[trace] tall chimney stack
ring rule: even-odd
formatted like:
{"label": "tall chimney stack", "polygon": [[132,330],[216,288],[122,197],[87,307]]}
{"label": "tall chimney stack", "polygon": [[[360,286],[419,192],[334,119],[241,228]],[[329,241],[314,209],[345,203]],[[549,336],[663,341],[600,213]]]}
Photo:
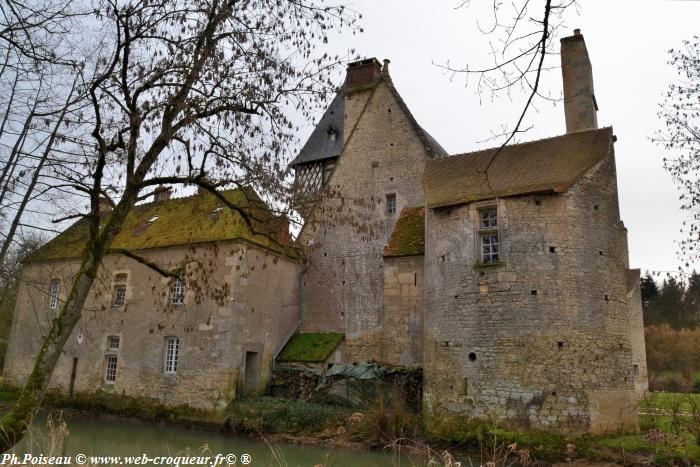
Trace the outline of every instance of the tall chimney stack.
{"label": "tall chimney stack", "polygon": [[382,66],[376,58],[371,58],[349,63],[347,67],[346,84],[346,92],[351,92],[355,90],[359,90],[374,86],[379,80],[381,76]]}
{"label": "tall chimney stack", "polygon": [[594,93],[592,69],[584,39],[579,29],[575,29],[573,36],[561,38],[561,61],[563,84],[564,107],[567,133],[570,133],[598,128],[597,117],[598,108]]}

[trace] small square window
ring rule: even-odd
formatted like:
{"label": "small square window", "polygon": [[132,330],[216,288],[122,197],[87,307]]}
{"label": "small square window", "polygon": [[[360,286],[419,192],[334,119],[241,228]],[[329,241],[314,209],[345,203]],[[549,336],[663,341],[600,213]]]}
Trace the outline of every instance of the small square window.
{"label": "small square window", "polygon": [[496,208],[491,208],[480,211],[481,223],[481,229],[493,229],[498,227],[497,211]]}
{"label": "small square window", "polygon": [[111,355],[106,357],[106,365],[105,378],[105,382],[113,384],[116,380],[117,360],[117,356]]}
{"label": "small square window", "polygon": [[390,215],[396,214],[397,211],[396,194],[392,193],[393,194],[387,194],[386,197],[386,213]]}
{"label": "small square window", "polygon": [[60,282],[56,280],[51,283],[49,303],[49,309],[57,309],[58,307],[59,299]]}
{"label": "small square window", "polygon": [[120,340],[119,336],[108,336],[108,338],[107,347],[109,351],[118,351],[120,347]]}
{"label": "small square window", "polygon": [[497,233],[493,234],[486,234],[481,236],[482,256],[482,262],[485,264],[493,264],[499,262],[499,238]]}

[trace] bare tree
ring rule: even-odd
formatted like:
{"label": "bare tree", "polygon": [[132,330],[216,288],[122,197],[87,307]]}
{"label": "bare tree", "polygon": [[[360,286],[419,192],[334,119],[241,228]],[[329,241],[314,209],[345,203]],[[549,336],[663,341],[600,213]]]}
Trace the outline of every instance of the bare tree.
{"label": "bare tree", "polygon": [[[98,23],[100,49],[92,57],[91,71],[83,76],[92,112],[77,124],[91,123],[92,150],[84,152],[83,161],[87,174],[62,172],[73,189],[89,198],[90,208],[84,217],[89,226],[89,238],[80,259],[81,265],[37,355],[34,367],[16,403],[0,421],[5,434],[0,444],[0,452],[9,449],[22,435],[41,402],[61,351],[81,315],[82,308],[106,254],[124,254],[164,274],[170,274],[131,251],[111,250],[111,244],[132,207],[160,184],[194,184],[210,191],[253,227],[250,211],[225,199],[215,188],[226,185],[255,188],[264,197],[280,207],[287,201],[285,159],[294,142],[294,125],[287,112],[292,109],[304,117],[331,87],[329,72],[338,57],[316,56],[315,45],[326,42],[329,29],[354,24],[355,15],[341,7],[322,6],[311,0],[155,0],[147,2],[108,0],[101,2],[91,21]],[[106,197],[114,207],[109,217],[100,217],[100,198]]]}
{"label": "bare tree", "polygon": [[669,64],[677,69],[677,81],[670,84],[660,108],[658,115],[666,127],[656,133],[655,142],[666,150],[667,155],[664,159],[664,167],[672,176],[679,188],[680,194],[681,208],[689,213],[689,219],[683,222],[682,229],[685,238],[680,242],[678,253],[687,269],[693,261],[700,259],[700,87],[700,40],[697,36],[690,40],[684,41],[681,49],[671,49]]}
{"label": "bare tree", "polygon": [[[481,32],[493,38],[489,43],[492,64],[474,67],[469,65],[457,66],[448,63],[440,66],[453,77],[464,76],[469,84],[472,80],[476,80],[476,89],[479,96],[493,99],[505,95],[513,101],[515,92],[524,92],[525,98],[517,117],[511,124],[503,124],[499,131],[493,131],[489,139],[502,139],[498,149],[493,153],[484,171],[489,186],[489,170],[503,148],[514,140],[518,134],[528,131],[531,127],[525,125],[526,114],[540,101],[555,101],[560,100],[541,90],[543,72],[559,67],[554,58],[558,57],[556,40],[563,25],[563,19],[566,11],[577,7],[577,0],[521,0],[510,2],[492,0],[491,15],[484,23],[479,25]],[[471,1],[465,0],[460,4],[460,8],[470,7]]]}

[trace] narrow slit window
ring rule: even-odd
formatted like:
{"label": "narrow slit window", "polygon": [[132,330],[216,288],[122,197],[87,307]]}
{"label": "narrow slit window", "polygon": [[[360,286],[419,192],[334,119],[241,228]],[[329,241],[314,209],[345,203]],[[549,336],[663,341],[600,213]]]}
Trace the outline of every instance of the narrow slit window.
{"label": "narrow slit window", "polygon": [[179,338],[175,337],[168,337],[166,341],[165,370],[164,368],[165,374],[176,374],[178,365],[179,353]]}
{"label": "narrow slit window", "polygon": [[116,380],[117,364],[117,355],[111,355],[106,357],[106,365],[105,378],[105,382],[113,384]]}
{"label": "narrow slit window", "polygon": [[397,210],[396,195],[395,193],[391,193],[386,195],[386,213],[390,215],[396,214]]}
{"label": "narrow slit window", "polygon": [[49,306],[50,309],[57,309],[58,307],[59,299],[60,282],[56,280],[51,283],[50,291]]}

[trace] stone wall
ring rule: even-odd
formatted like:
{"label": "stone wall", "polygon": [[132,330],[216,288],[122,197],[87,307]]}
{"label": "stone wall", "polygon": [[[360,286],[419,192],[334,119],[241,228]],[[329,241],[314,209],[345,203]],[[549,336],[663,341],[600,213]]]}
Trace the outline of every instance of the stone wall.
{"label": "stone wall", "polygon": [[[383,320],[384,277],[382,253],[402,207],[423,205],[423,198],[420,178],[424,168],[426,152],[413,127],[387,84],[383,80],[373,89],[350,93],[346,97],[345,148],[328,183],[329,195],[315,213],[314,221],[305,227],[300,237],[303,244],[308,246],[309,267],[304,280],[304,318],[303,331],[335,331],[345,333],[347,347],[342,362],[378,360],[383,356],[381,343]],[[396,193],[397,211],[392,216],[386,213],[385,199],[388,193]]]}
{"label": "stone wall", "polygon": [[[430,411],[445,410],[460,414],[493,419],[518,426],[572,432],[589,431],[596,432],[637,428],[633,346],[627,300],[627,262],[626,233],[619,216],[613,152],[566,192],[558,195],[521,196],[428,211],[427,216],[425,267],[424,367],[425,371],[424,407]],[[477,224],[479,207],[493,203],[498,205],[501,263],[491,266],[479,266]]]}
{"label": "stone wall", "polygon": [[[242,242],[217,243],[157,249],[138,252],[161,266],[172,269],[187,263],[187,290],[183,305],[171,305],[169,280],[143,265],[123,256],[111,255],[106,258],[84,308],[83,315],[69,339],[51,380],[52,387],[66,392],[70,389],[74,358],[76,363],[73,389],[77,392],[90,392],[98,389],[119,394],[156,398],[168,403],[210,408],[223,406],[233,397],[237,388],[247,384],[249,392],[263,390],[269,378],[269,362],[276,348],[295,325],[298,318],[298,264],[284,257]],[[27,264],[24,269],[11,334],[4,375],[10,382],[21,384],[30,373],[34,357],[55,310],[48,310],[48,293],[52,279],[61,279],[60,298],[65,299],[71,279],[79,265],[75,259]],[[176,375],[165,374],[164,364],[166,339],[171,336],[180,338],[180,350]],[[126,305],[117,307],[112,306],[114,276],[121,273],[126,274]],[[108,355],[117,355],[117,374],[115,383],[105,383],[106,359]],[[256,367],[249,381],[245,381],[246,352],[258,352],[249,356],[248,361]],[[107,349],[107,336],[119,336],[119,350],[114,352]]]}
{"label": "stone wall", "polygon": [[423,256],[385,257],[384,264],[384,303],[382,353],[381,361],[387,364],[414,367],[422,365],[423,336]]}

